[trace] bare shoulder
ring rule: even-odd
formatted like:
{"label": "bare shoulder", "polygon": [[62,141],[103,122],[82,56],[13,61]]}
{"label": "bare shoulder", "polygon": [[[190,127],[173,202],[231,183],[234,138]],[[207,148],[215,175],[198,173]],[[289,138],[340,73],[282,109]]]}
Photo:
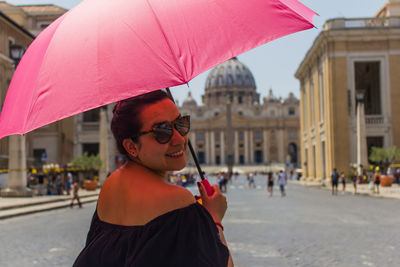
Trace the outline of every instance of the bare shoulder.
{"label": "bare shoulder", "polygon": [[161,200],[165,199],[163,200],[171,205],[171,208],[180,208],[185,207],[191,204],[195,203],[195,199],[193,195],[190,191],[183,187],[174,185],[168,185],[168,190],[166,194],[160,196]]}

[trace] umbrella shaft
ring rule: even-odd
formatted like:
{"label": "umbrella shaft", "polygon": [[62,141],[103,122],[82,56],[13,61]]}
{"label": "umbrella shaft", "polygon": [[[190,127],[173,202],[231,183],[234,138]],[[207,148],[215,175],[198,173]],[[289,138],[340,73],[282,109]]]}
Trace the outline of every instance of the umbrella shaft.
{"label": "umbrella shaft", "polygon": [[[188,141],[188,144],[191,154],[196,166],[201,179],[202,180],[204,180],[204,172],[202,170],[197,158],[196,154],[190,141],[190,138]],[[175,101],[169,88],[166,88],[167,93],[173,102],[175,103]]]}

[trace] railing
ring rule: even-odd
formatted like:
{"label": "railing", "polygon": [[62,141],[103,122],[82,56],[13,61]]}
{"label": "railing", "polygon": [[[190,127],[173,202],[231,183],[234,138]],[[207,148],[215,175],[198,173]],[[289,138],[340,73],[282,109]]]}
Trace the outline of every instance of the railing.
{"label": "railing", "polygon": [[99,122],[83,122],[81,126],[82,126],[82,131],[99,131]]}
{"label": "railing", "polygon": [[384,117],[381,115],[366,115],[365,119],[366,125],[377,125],[384,124]]}
{"label": "railing", "polygon": [[351,19],[341,18],[328,20],[323,27],[324,30],[338,29],[345,28],[371,28],[394,27],[400,27],[400,17],[388,17],[386,18],[355,18]]}

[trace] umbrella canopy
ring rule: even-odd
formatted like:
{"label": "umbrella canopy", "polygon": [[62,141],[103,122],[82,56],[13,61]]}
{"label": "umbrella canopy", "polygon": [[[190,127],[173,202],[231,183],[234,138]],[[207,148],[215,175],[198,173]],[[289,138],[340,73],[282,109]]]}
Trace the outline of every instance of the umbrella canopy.
{"label": "umbrella canopy", "polygon": [[174,86],[186,83],[199,74],[235,56],[260,45],[285,35],[313,27],[312,20],[314,12],[296,0],[195,0],[86,0],[56,20],[37,37],[27,50],[16,70],[7,93],[0,119],[0,138],[13,134],[22,134],[55,121],[107,104],[162,88]]}

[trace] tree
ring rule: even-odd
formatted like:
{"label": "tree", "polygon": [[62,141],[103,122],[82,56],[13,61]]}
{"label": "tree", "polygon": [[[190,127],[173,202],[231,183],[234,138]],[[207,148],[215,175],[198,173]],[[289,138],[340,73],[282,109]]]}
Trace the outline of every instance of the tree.
{"label": "tree", "polygon": [[102,164],[102,162],[99,154],[97,155],[91,155],[90,157],[86,151],[83,155],[75,157],[72,161],[71,163],[71,167],[80,169],[81,170],[91,179],[95,178],[94,177],[94,174],[101,168]]}
{"label": "tree", "polygon": [[399,149],[395,146],[386,149],[378,147],[372,147],[371,149],[371,153],[369,159],[372,162],[374,162],[381,166],[384,172],[385,173],[386,173],[388,168],[396,161],[400,160],[400,149]]}

